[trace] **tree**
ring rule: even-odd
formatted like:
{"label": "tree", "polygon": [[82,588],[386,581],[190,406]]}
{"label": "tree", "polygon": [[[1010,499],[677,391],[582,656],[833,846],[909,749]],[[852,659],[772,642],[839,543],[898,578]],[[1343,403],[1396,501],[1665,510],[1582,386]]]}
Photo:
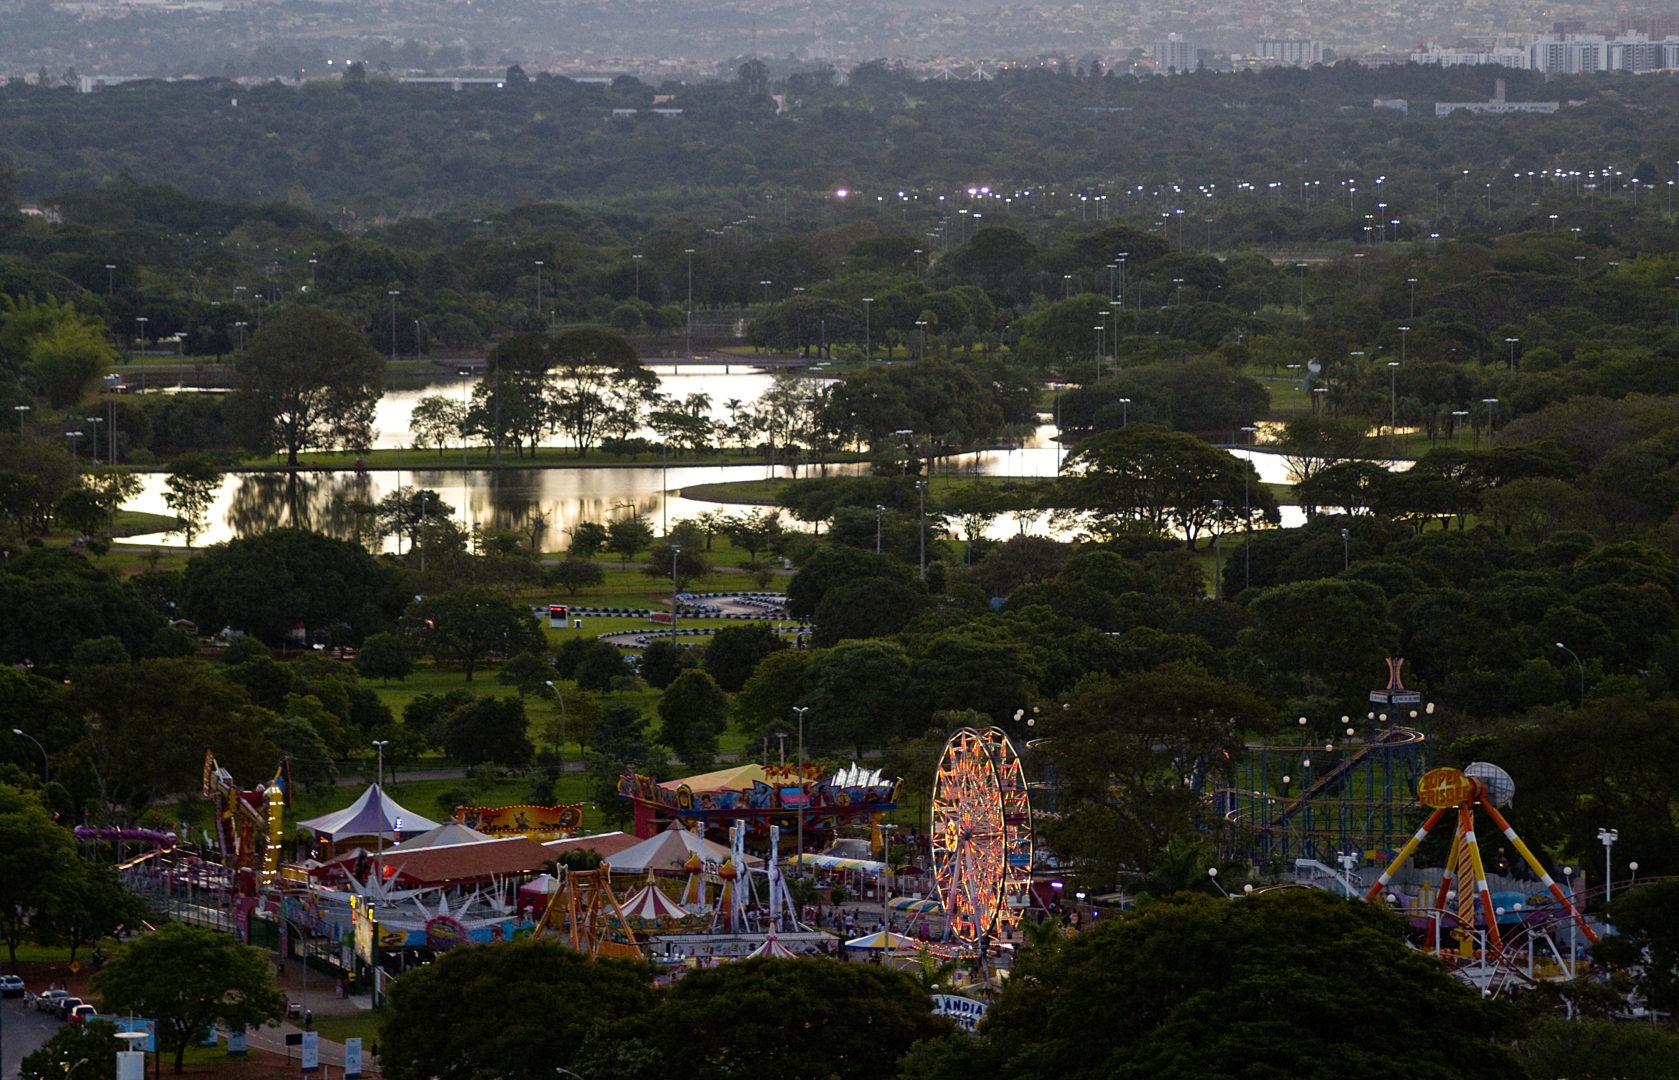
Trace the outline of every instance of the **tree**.
{"label": "tree", "polygon": [[574,668],[574,677],[580,689],[598,692],[608,692],[614,689],[615,680],[631,673],[624,656],[616,647],[607,642],[592,638],[581,650]]}
{"label": "tree", "polygon": [[16,964],[18,946],[22,943],[36,913],[46,911],[73,891],[76,884],[76,852],[69,831],[57,823],[34,795],[0,782],[0,938],[6,942],[11,963]]}
{"label": "tree", "polygon": [[803,676],[811,713],[803,727],[807,747],[836,750],[880,746],[907,730],[920,731],[926,718],[912,694],[911,659],[902,647],[891,641],[873,639],[848,641],[816,652]]}
{"label": "tree", "polygon": [[1258,520],[1276,513],[1264,488],[1252,475],[1244,486],[1243,472],[1252,466],[1193,436],[1142,423],[1102,433],[1078,445],[1066,461],[1072,508],[1087,517],[1098,532],[1110,535],[1142,528],[1157,534],[1181,529],[1192,549],[1199,533],[1222,522],[1227,526],[1245,509]]}
{"label": "tree", "polygon": [[[393,1080],[486,1080],[491,1077],[552,1075],[557,1066],[569,1069],[595,1033],[628,1017],[647,1017],[656,1006],[651,966],[619,959],[593,959],[551,940],[538,939],[499,945],[469,945],[449,951],[427,966],[413,968],[391,986],[388,1005],[380,1024],[384,1073]],[[517,986],[521,1007],[510,1008],[508,993]]]}
{"label": "tree", "polygon": [[324,307],[304,306],[283,308],[260,328],[235,361],[235,388],[229,403],[230,413],[241,421],[253,448],[264,452],[285,450],[288,465],[296,467],[301,449],[345,447],[359,449],[371,445],[373,410],[383,390],[384,358],[371,348],[357,329]]}
{"label": "tree", "polygon": [[233,1030],[258,1027],[283,1017],[283,998],[276,987],[266,954],[217,930],[168,922],[149,935],[131,941],[92,980],[107,1012],[146,1016],[156,1020],[159,1053],[174,1052],[174,1073],[181,1074],[185,1049],[200,1040],[204,1032],[219,1023]]}
{"label": "tree", "polygon": [[601,568],[586,558],[571,556],[551,567],[546,575],[549,583],[563,587],[569,596],[575,596],[583,589],[604,584],[605,574]]}
{"label": "tree", "polygon": [[726,1077],[755,1076],[808,1080],[843,1077],[849,1080],[887,1080],[898,1075],[898,1062],[914,1043],[950,1033],[951,1023],[932,1014],[930,1000],[908,975],[876,965],[839,963],[817,958],[748,960],[692,972],[664,994],[646,1024],[633,1027],[675,1069],[698,1080],[721,1080]]}
{"label": "tree", "polygon": [[653,373],[641,365],[634,347],[620,335],[595,329],[572,329],[555,336],[551,345],[555,387],[551,405],[558,425],[573,441],[584,456],[606,430],[633,432],[639,424],[641,413],[657,391],[658,382]]}
{"label": "tree", "polygon": [[[953,1053],[970,1063],[971,1073],[1011,1080],[1051,1076],[1074,1080],[1189,1080],[1212,1076],[1291,1076],[1319,1080],[1355,1075],[1400,1075],[1417,1080],[1444,1080],[1464,1076],[1514,1079],[1523,1075],[1508,1047],[1517,1026],[1514,1011],[1453,978],[1446,968],[1407,947],[1404,924],[1381,906],[1347,900],[1319,890],[1288,890],[1228,901],[1187,895],[1102,915],[1090,928],[1053,950],[1025,950],[981,1026],[978,1047],[963,1040],[926,1047],[912,1075],[952,1075],[927,1067]],[[1385,1032],[1379,1041],[1367,1037],[1373,1026]]]}
{"label": "tree", "polygon": [[726,728],[729,708],[728,697],[710,676],[702,670],[690,669],[677,676],[660,698],[658,712],[661,722],[657,738],[673,750],[692,771],[703,771],[711,765],[717,753],[718,737]]}
{"label": "tree", "polygon": [[648,548],[654,539],[654,531],[638,513],[629,517],[614,520],[608,524],[606,542],[608,549],[620,555],[622,563],[626,564],[635,554]]}
{"label": "tree", "polygon": [[685,670],[695,667],[699,662],[694,650],[684,648],[667,636],[660,636],[649,642],[643,651],[638,671],[643,680],[656,689],[664,690]]}
{"label": "tree", "polygon": [[779,511],[759,508],[744,516],[730,517],[723,523],[723,531],[732,543],[746,553],[749,560],[755,561],[759,552],[767,550],[781,531]]}
{"label": "tree", "polygon": [[504,590],[487,586],[469,586],[424,597],[408,607],[407,618],[422,630],[421,640],[434,655],[460,661],[467,681],[471,681],[479,662],[492,655],[511,656],[521,651],[544,649],[547,642],[528,607],[515,602]]}
{"label": "tree", "polygon": [[369,635],[357,650],[356,661],[357,670],[365,678],[376,678],[388,683],[391,679],[404,680],[413,672],[414,658],[405,637],[399,633],[386,631]]}
{"label": "tree", "polygon": [[165,504],[176,513],[179,525],[175,531],[183,532],[188,547],[205,526],[209,509],[213,504],[222,482],[222,472],[206,454],[188,454],[171,461],[165,483],[167,491],[164,497]]}
{"label": "tree", "polygon": [[792,731],[793,721],[792,708],[805,703],[805,672],[815,654],[808,650],[783,649],[765,657],[744,684],[735,701],[734,720],[736,728],[747,736],[749,743],[778,731]]}
{"label": "tree", "polygon": [[430,446],[437,448],[441,457],[446,446],[453,442],[464,442],[463,426],[465,410],[457,400],[441,395],[428,395],[418,400],[410,416],[410,426],[414,446],[418,449]]}
{"label": "tree", "polygon": [[764,658],[786,648],[786,644],[770,626],[760,623],[746,626],[727,626],[716,631],[704,653],[703,666],[725,692],[738,693]]}
{"label": "tree", "polygon": [[44,299],[0,295],[0,356],[13,360],[34,391],[58,409],[74,406],[118,357],[108,344],[106,328],[98,317],[79,312],[73,302],[61,302],[50,296]]}
{"label": "tree", "polygon": [[524,765],[529,763],[534,751],[527,734],[529,723],[523,699],[516,695],[503,698],[479,697],[456,708],[446,721],[441,748],[452,758],[468,766],[489,762],[504,765]]}
{"label": "tree", "polygon": [[32,927],[38,941],[67,945],[73,962],[80,948],[112,936],[125,927],[139,927],[149,915],[149,910],[139,898],[125,889],[110,865],[77,859],[67,867],[70,879],[53,903],[38,913]]}
{"label": "tree", "polygon": [[182,578],[181,611],[201,626],[212,629],[229,626],[246,631],[271,647],[280,647],[300,623],[313,641],[351,646],[396,621],[411,596],[398,566],[370,555],[362,546],[305,529],[283,528],[212,545],[189,563]]}
{"label": "tree", "polygon": [[289,761],[289,769],[292,780],[312,795],[320,795],[332,791],[339,775],[331,752],[314,725],[305,717],[288,715],[277,718],[269,727],[267,736]]}
{"label": "tree", "polygon": [[570,531],[571,540],[568,549],[568,558],[591,560],[607,544],[609,533],[608,528],[598,522],[584,521],[576,524]]}
{"label": "tree", "polygon": [[116,1075],[118,1053],[123,1047],[116,1025],[104,1020],[88,1020],[79,1025],[65,1025],[35,1051],[25,1056],[20,1065],[19,1080],[65,1080],[81,1069],[86,1069],[88,1077],[107,1077]]}
{"label": "tree", "polygon": [[1245,652],[1262,667],[1271,685],[1280,691],[1322,696],[1346,704],[1357,700],[1368,690],[1372,672],[1381,673],[1385,658],[1396,654],[1397,628],[1387,619],[1386,598],[1378,587],[1367,582],[1317,579],[1277,586],[1260,592],[1246,605],[1255,623],[1239,637]]}

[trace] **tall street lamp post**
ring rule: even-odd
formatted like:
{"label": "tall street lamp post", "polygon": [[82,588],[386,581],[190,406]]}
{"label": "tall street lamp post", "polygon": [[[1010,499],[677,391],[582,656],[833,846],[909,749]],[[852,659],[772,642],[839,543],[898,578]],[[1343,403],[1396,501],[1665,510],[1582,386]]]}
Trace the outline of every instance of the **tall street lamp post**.
{"label": "tall street lamp post", "polygon": [[1599,827],[1597,837],[1604,847],[1605,851],[1605,869],[1604,900],[1606,904],[1612,899],[1612,871],[1611,858],[1612,848],[1618,837],[1618,830]]}
{"label": "tall street lamp post", "polygon": [[863,297],[861,301],[865,309],[865,362],[872,361],[872,329],[871,320],[873,297]]}
{"label": "tall street lamp post", "polygon": [[42,757],[43,765],[43,785],[50,785],[50,766],[47,753],[38,739],[19,728],[13,727],[12,733],[27,739],[35,744]]}
{"label": "tall street lamp post", "polygon": [[546,681],[545,685],[559,704],[561,724],[558,752],[559,770],[563,774],[565,770],[564,751],[566,740],[566,730],[568,719],[567,706],[562,692],[557,689],[552,681]]}
{"label": "tall street lamp post", "polygon": [[797,810],[797,844],[801,869],[804,850],[804,812],[806,799],[805,794],[803,724],[805,715],[810,709],[805,706],[796,706],[791,709],[797,716],[798,764],[797,769],[799,778],[800,794]]}
{"label": "tall street lamp post", "polygon": [[397,350],[396,311],[397,297],[401,294],[399,290],[392,289],[387,291],[391,301],[391,337],[389,358],[391,363],[395,363]]}
{"label": "tall street lamp post", "polygon": [[1579,683],[1579,705],[1583,709],[1586,685],[1586,676],[1583,663],[1577,653],[1562,642],[1558,641],[1554,645],[1568,654],[1574,661],[1578,669]]}
{"label": "tall street lamp post", "polygon": [[926,481],[916,481],[916,487],[919,499],[919,576],[921,581],[925,581],[926,552],[925,507]]}
{"label": "tall street lamp post", "polygon": [[671,643],[674,648],[676,644],[678,613],[680,603],[678,595],[678,567],[682,548],[680,544],[670,544],[671,564],[672,600],[671,625]]}
{"label": "tall street lamp post", "polygon": [[[374,740],[371,744],[377,751],[376,781],[375,790],[381,804],[380,811],[382,816],[384,795],[383,788],[383,769],[382,764],[383,750],[390,740]],[[378,837],[378,846],[376,868],[379,882],[383,884],[383,849],[385,828],[382,821]]]}

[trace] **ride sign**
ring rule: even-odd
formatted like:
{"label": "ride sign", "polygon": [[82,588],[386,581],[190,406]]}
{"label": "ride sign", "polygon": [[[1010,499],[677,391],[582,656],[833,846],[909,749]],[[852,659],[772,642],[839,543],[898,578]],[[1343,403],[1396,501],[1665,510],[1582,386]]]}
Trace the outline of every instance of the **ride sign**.
{"label": "ride sign", "polygon": [[960,1028],[967,1031],[973,1031],[986,1012],[988,1003],[956,995],[944,994],[933,994],[933,1011],[935,1015],[949,1017]]}

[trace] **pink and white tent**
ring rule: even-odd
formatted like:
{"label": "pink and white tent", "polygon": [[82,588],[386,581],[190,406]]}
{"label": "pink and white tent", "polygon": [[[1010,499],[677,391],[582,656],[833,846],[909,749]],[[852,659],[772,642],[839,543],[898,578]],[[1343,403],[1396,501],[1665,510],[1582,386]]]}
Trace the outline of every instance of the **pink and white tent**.
{"label": "pink and white tent", "polygon": [[746,958],[794,958],[798,955],[794,953],[781,943],[773,930],[766,934],[765,940],[757,947],[748,954]]}
{"label": "pink and white tent", "polygon": [[648,884],[619,905],[623,915],[627,918],[653,922],[663,919],[681,919],[689,917],[689,913],[673,901],[654,885]]}

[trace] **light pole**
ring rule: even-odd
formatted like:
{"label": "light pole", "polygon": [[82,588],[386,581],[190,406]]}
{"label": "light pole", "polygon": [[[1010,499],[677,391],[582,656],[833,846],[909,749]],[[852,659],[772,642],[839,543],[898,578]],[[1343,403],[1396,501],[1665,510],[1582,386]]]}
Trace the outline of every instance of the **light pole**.
{"label": "light pole", "polygon": [[535,309],[540,326],[542,311],[542,269],[544,265],[544,260],[534,260],[536,276],[536,288],[535,292],[536,304]]}
{"label": "light pole", "polygon": [[925,480],[915,482],[919,498],[919,576],[921,581],[925,582],[925,496],[927,485]]}
{"label": "light pole", "polygon": [[65,431],[65,437],[71,441],[73,464],[79,464],[79,439],[83,434],[82,430],[77,430]]}
{"label": "light pole", "polygon": [[138,351],[144,354],[146,343],[146,334],[147,324],[149,321],[149,317],[136,317],[136,321],[138,329]]}
{"label": "light pole", "polygon": [[245,330],[249,323],[240,319],[233,324],[238,333],[238,348],[241,355],[244,351],[245,339]]}
{"label": "light pole", "polygon": [[687,301],[686,334],[686,355],[691,359],[693,354],[692,345],[693,282],[693,257],[695,249],[684,249],[687,261]]}
{"label": "light pole", "polygon": [[1395,328],[1401,333],[1402,347],[1402,353],[1401,360],[1404,361],[1407,357],[1408,333],[1411,327],[1407,325],[1402,325]]}
{"label": "light pole", "polygon": [[670,544],[671,564],[672,600],[671,625],[671,642],[674,648],[676,641],[679,603],[678,568],[682,548],[680,544]]}
{"label": "light pole", "polygon": [[1399,362],[1388,361],[1387,365],[1390,375],[1390,436],[1397,448],[1396,413],[1396,373],[1400,366]]}
{"label": "light pole", "polygon": [[1118,298],[1120,307],[1123,311],[1126,286],[1125,281],[1125,269],[1128,252],[1119,252],[1116,256],[1119,269],[1119,285]]}
{"label": "light pole", "polygon": [[107,271],[108,281],[108,296],[114,296],[114,276],[115,264],[104,264]]}
{"label": "light pole", "polygon": [[1340,533],[1343,543],[1343,567],[1344,571],[1350,568],[1350,530],[1347,528],[1341,528]]}
{"label": "light pole", "polygon": [[872,361],[872,331],[871,320],[873,297],[862,297],[861,301],[865,309],[865,362]]}
{"label": "light pole", "polygon": [[34,743],[41,754],[43,761],[43,786],[50,784],[50,766],[47,753],[38,739],[19,728],[11,728],[13,734],[23,737]]}
{"label": "light pole", "polygon": [[1507,358],[1507,370],[1513,370],[1514,358],[1514,350],[1520,339],[1515,337],[1507,337],[1505,340],[1508,349]]}
{"label": "light pole", "polygon": [[1122,397],[1117,400],[1122,406],[1122,427],[1128,427],[1128,415],[1129,405],[1133,400],[1127,397]]}
{"label": "light pole", "polygon": [[1500,400],[1496,397],[1482,398],[1482,403],[1487,406],[1488,430],[1488,437],[1489,447],[1493,446],[1495,433],[1494,426],[1494,411]]}
{"label": "light pole", "polygon": [[103,417],[92,416],[84,417],[84,421],[92,426],[91,451],[90,455],[92,464],[99,465],[100,431],[99,426],[105,422]]}
{"label": "light pole", "polygon": [[391,301],[391,327],[390,362],[394,365],[396,358],[396,304],[397,298],[400,294],[400,290],[391,289],[387,291]]}
{"label": "light pole", "polygon": [[882,549],[882,520],[884,508],[883,504],[877,504],[875,508],[876,512],[876,524],[875,555],[880,556]]}
{"label": "light pole", "polygon": [[1221,534],[1218,526],[1224,505],[1223,500],[1213,499],[1212,504],[1214,512],[1213,527],[1213,532],[1215,563],[1213,579],[1214,592],[1213,597],[1215,601],[1221,599],[1221,551],[1220,542]]}
{"label": "light pole", "polygon": [[12,406],[18,417],[18,427],[20,438],[25,435],[26,427],[26,417],[28,412],[31,411],[31,406],[26,404]]}
{"label": "light pole", "polygon": [[1418,280],[1414,277],[1410,277],[1406,279],[1409,287],[1408,314],[1408,318],[1414,319],[1415,286]]}
{"label": "light pole", "polygon": [[763,289],[763,302],[766,309],[769,304],[769,289],[773,282],[772,280],[765,279],[758,282]]}
{"label": "light pole", "polygon": [[546,681],[545,685],[559,703],[561,716],[560,740],[558,750],[559,769],[563,773],[565,769],[564,756],[564,748],[566,741],[566,728],[568,719],[567,708],[563,694],[554,685],[553,681]]}
{"label": "light pole", "polygon": [[1104,352],[1105,323],[1095,325],[1093,329],[1096,335],[1096,344],[1095,359],[1097,379],[1101,378],[1102,360]]}
{"label": "light pole", "polygon": [[1579,682],[1579,705],[1583,709],[1586,685],[1586,676],[1583,663],[1577,653],[1562,642],[1558,641],[1554,643],[1556,647],[1566,652],[1575,662],[1578,670]]}
{"label": "light pole", "polygon": [[918,328],[919,334],[919,359],[924,360],[926,352],[926,328],[928,324],[926,320],[916,320],[915,324]]}
{"label": "light pole", "polygon": [[1304,308],[1305,280],[1306,263],[1302,262],[1295,264],[1298,271],[1299,285],[1299,297],[1298,314],[1303,318]]}
{"label": "light pole", "polygon": [[1606,904],[1612,899],[1612,870],[1611,859],[1612,847],[1618,838],[1618,830],[1599,827],[1597,837],[1604,847],[1605,853],[1605,869],[1604,900]]}
{"label": "light pole", "polygon": [[635,282],[635,297],[638,302],[640,299],[640,272],[641,262],[643,258],[643,254],[637,253],[631,256],[634,268]]}
{"label": "light pole", "polygon": [[807,800],[805,796],[803,725],[805,715],[810,708],[805,706],[796,706],[791,709],[797,715],[798,764],[797,769],[799,777],[800,795],[797,807],[797,845],[801,868],[804,851],[803,834],[805,804]]}
{"label": "light pole", "polygon": [[[384,747],[388,744],[389,740],[374,740],[371,745],[375,747],[378,754],[375,791],[380,803],[380,812],[382,818],[384,794],[382,784],[382,759]],[[383,880],[383,862],[384,824],[382,820],[377,839],[377,852],[376,869],[377,879],[382,886]],[[307,959],[305,959],[305,969],[307,969]]]}

